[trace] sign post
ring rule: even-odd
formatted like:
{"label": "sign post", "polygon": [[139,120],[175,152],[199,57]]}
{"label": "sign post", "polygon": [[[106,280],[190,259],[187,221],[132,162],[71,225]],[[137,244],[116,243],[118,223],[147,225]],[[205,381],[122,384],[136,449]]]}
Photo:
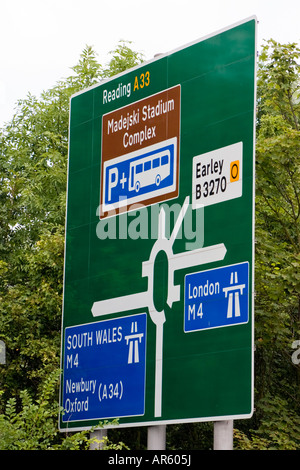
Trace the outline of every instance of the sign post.
{"label": "sign post", "polygon": [[253,304],[254,160],[256,18],[250,18],[238,24],[123,73],[72,97],[70,115],[69,159],[61,365],[62,370],[60,427],[61,431],[89,429],[104,420],[118,419],[120,427],[143,426],[165,430],[166,424],[202,421],[226,421],[251,417],[253,410]]}
{"label": "sign post", "polygon": [[228,420],[226,421],[218,421],[214,423],[214,450],[233,450],[233,422],[232,420]]}

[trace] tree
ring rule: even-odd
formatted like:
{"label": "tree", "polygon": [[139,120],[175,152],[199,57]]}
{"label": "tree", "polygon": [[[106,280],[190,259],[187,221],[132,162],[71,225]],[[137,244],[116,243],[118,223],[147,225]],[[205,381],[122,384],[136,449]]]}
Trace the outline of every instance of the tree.
{"label": "tree", "polygon": [[[255,317],[256,347],[255,360],[256,380],[256,405],[255,424],[256,430],[253,436],[260,436],[267,440],[267,446],[278,448],[286,446],[299,447],[299,437],[293,432],[299,424],[298,418],[300,409],[300,367],[291,361],[291,350],[293,341],[299,338],[300,332],[300,174],[299,92],[300,52],[296,44],[282,45],[270,39],[263,48],[260,57],[258,71],[258,114],[256,157],[256,222]],[[275,431],[280,434],[279,414],[286,430],[290,426],[290,435],[281,441],[274,439]]]}
{"label": "tree", "polygon": [[[69,107],[70,96],[81,89],[95,84],[110,74],[122,71],[129,66],[137,65],[141,59],[140,55],[132,51],[123,40],[112,53],[112,65],[103,68],[97,61],[95,52],[88,45],[83,51],[77,65],[72,68],[72,75],[41,94],[40,99],[30,94],[18,102],[15,116],[0,132],[0,276],[0,339],[6,344],[6,365],[0,368],[0,388],[3,402],[13,400],[14,416],[21,420],[23,415],[18,413],[18,407],[40,406],[39,395],[48,380],[60,367],[60,334],[63,278],[65,210],[67,171]],[[53,420],[53,402],[47,401],[49,416]],[[9,419],[2,419],[2,433],[4,424],[9,426]],[[59,385],[56,380],[56,392]]]}

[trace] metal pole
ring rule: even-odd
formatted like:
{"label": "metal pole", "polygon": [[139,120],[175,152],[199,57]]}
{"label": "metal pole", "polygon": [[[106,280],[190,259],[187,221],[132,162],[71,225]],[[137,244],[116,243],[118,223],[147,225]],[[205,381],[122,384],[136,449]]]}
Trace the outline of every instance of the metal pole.
{"label": "metal pole", "polygon": [[99,442],[92,442],[90,445],[90,450],[102,450],[104,446],[104,442],[101,442],[103,439],[103,438],[107,436],[107,430],[105,429],[98,429],[100,430],[96,430],[90,433],[90,439],[97,439],[97,441],[101,441]]}
{"label": "metal pole", "polygon": [[5,341],[0,340],[0,364],[6,364],[6,346],[4,342]]}
{"label": "metal pole", "polygon": [[214,450],[233,450],[233,420],[229,420],[225,421],[222,421],[214,422]]}
{"label": "metal pole", "polygon": [[148,428],[147,445],[147,449],[150,450],[165,450],[166,444],[166,425],[158,425],[156,426],[149,426]]}

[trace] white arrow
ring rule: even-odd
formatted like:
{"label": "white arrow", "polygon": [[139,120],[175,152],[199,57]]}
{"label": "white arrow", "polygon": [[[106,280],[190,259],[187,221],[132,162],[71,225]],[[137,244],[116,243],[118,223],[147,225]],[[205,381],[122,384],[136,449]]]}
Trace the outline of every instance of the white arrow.
{"label": "white arrow", "polygon": [[[107,315],[135,309],[149,307],[153,300],[152,286],[148,286],[148,290],[143,292],[117,297],[95,302],[92,307],[92,313],[94,317]],[[176,254],[169,260],[169,271],[171,275],[178,270],[194,267],[224,259],[227,250],[224,243],[198,249],[188,252]],[[148,261],[143,263],[143,273],[147,273],[148,269],[153,269],[152,262]],[[172,302],[180,300],[179,294],[178,298],[172,299]],[[169,277],[169,282],[173,282],[173,277]]]}
{"label": "white arrow", "polygon": [[165,251],[169,263],[167,304],[171,309],[173,302],[180,301],[180,286],[174,284],[174,275],[175,271],[194,267],[224,259],[227,250],[223,243],[176,254],[173,253],[172,247],[184,218],[186,212],[189,205],[189,196],[185,200],[177,219],[172,234],[168,240],[165,236],[165,210],[162,208],[159,214],[158,227],[158,238],[152,248],[149,259],[142,263],[142,276],[148,278],[148,282],[147,291],[99,301],[93,303],[92,310],[93,317],[108,315],[125,311],[131,311],[140,308],[148,308],[151,319],[156,326],[156,358],[155,381],[155,416],[161,416],[162,369],[163,351],[163,325],[166,320],[164,310],[158,312],[155,307],[153,299],[154,295],[153,291],[154,281],[154,265],[157,254],[161,251]]}

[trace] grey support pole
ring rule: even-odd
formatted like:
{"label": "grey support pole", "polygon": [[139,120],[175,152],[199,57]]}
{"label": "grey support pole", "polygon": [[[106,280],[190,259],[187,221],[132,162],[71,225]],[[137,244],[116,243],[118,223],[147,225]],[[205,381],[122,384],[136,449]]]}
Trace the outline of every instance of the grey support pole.
{"label": "grey support pole", "polygon": [[233,450],[233,420],[229,420],[225,421],[222,421],[214,422],[214,450]]}
{"label": "grey support pole", "polygon": [[166,425],[158,425],[156,426],[150,426],[148,427],[147,444],[147,449],[150,450],[165,450],[166,444]]}
{"label": "grey support pole", "polygon": [[6,364],[6,346],[4,342],[5,341],[0,340],[0,364]]}
{"label": "grey support pole", "polygon": [[[104,437],[108,436],[107,435],[107,430],[105,429],[98,429],[100,430],[96,430],[91,433],[90,434],[90,439],[97,439],[98,441],[102,441]],[[90,444],[90,450],[102,450],[104,443],[102,442],[94,442]]]}

